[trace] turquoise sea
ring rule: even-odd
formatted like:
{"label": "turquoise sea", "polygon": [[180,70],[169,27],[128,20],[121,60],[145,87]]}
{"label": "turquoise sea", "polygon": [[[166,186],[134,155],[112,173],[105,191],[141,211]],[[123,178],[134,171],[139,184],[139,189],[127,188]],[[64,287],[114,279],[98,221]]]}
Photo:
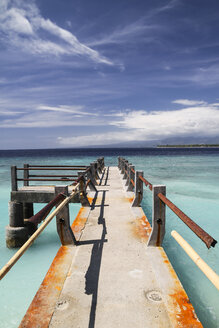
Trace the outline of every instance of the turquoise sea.
{"label": "turquoise sea", "polygon": [[[117,156],[126,157],[138,169],[144,171],[144,176],[153,184],[165,184],[167,188],[167,197],[210,234],[219,242],[219,149],[208,148],[190,149],[146,149],[82,149],[28,150],[0,151],[0,268],[4,265],[16,251],[7,249],[5,245],[5,227],[8,223],[8,204],[10,193],[10,165],[16,165],[21,168],[24,163],[35,164],[66,164],[88,164],[100,156],[104,156],[106,165],[117,165]],[[166,233],[164,241],[164,247],[170,260],[195,308],[197,314],[205,328],[219,328],[219,293],[204,275],[188,257],[171,236],[170,232],[174,229],[180,233],[209,265],[219,274],[219,244],[209,250],[179,218],[167,209],[166,222]],[[54,220],[43,233],[0,283],[0,328],[13,328],[18,326],[51,263],[60,245]],[[150,190],[145,188],[144,197],[142,206],[150,221],[151,217],[152,194]],[[73,221],[81,205],[71,205],[71,220]],[[36,205],[35,212],[43,206]]]}

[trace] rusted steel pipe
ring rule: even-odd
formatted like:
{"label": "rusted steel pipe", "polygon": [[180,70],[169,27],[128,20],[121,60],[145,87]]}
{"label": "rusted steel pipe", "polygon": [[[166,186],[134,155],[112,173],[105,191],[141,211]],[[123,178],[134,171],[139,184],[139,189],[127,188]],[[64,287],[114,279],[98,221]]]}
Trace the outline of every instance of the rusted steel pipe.
{"label": "rusted steel pipe", "polygon": [[135,174],[135,170],[133,169],[130,170]]}
{"label": "rusted steel pipe", "polygon": [[17,168],[17,170],[25,171],[26,170],[35,170],[39,171],[44,170],[50,171],[51,170],[58,170],[65,171],[65,170],[72,171],[70,170],[77,171],[85,171],[85,168],[81,167],[77,168],[77,167],[50,167],[51,168],[47,167],[40,167],[38,168],[34,167],[30,167],[28,168]]}
{"label": "rusted steel pipe", "polygon": [[62,177],[68,178],[73,177],[77,178],[79,176],[77,175],[29,175],[29,178],[40,177],[38,178],[45,177],[54,177],[57,178],[55,177],[59,178],[57,177],[64,178]]}
{"label": "rusted steel pipe", "polygon": [[183,212],[165,196],[161,193],[159,193],[158,196],[162,202],[168,206],[187,226],[206,244],[207,248],[213,247],[216,245],[217,241],[206,232],[198,225]]}
{"label": "rusted steel pipe", "polygon": [[142,182],[144,182],[146,186],[149,186],[149,190],[150,188],[151,192],[153,187],[152,184],[148,181],[142,176],[141,176],[138,178],[142,180]]}
{"label": "rusted steel pipe", "polygon": [[61,202],[66,198],[64,194],[61,193],[58,195],[37,213],[30,218],[29,217],[28,222],[32,222],[33,223],[37,226],[38,224],[42,222],[52,209],[55,205],[57,205]]}
{"label": "rusted steel pipe", "polygon": [[133,186],[135,186],[135,182],[131,179],[130,181]]}
{"label": "rusted steel pipe", "polygon": [[76,191],[77,185],[76,187],[69,196],[64,199],[58,206],[46,219],[41,225],[27,241],[12,257],[8,262],[0,271],[0,281],[13,266],[24,253],[32,244],[34,241],[46,227],[50,222],[59,212],[64,206],[66,206],[75,195],[78,192]]}
{"label": "rusted steel pipe", "polygon": [[46,167],[50,168],[51,166],[51,168],[56,167],[70,168],[74,167],[72,168],[86,168],[89,166],[81,165],[30,165],[28,166],[32,168],[37,167]]}
{"label": "rusted steel pipe", "polygon": [[35,178],[31,179],[19,179],[21,178],[17,179],[17,181],[78,181],[75,179],[70,179],[66,178],[60,179],[62,178],[58,179],[59,178],[51,179],[33,179]]}

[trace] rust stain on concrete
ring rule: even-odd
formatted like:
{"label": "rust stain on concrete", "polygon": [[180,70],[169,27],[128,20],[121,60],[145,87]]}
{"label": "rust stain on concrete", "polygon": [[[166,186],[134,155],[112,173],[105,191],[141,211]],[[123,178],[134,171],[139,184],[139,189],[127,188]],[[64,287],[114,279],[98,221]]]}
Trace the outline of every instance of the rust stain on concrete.
{"label": "rust stain on concrete", "polygon": [[192,304],[191,303],[177,276],[177,275],[170,262],[166,254],[163,249],[164,248],[159,248],[164,262],[167,267],[169,272],[174,280],[174,289],[170,290],[169,295],[168,293],[169,301],[167,307],[169,315],[171,319],[177,327],[190,328],[199,328],[203,327],[196,314]]}
{"label": "rust stain on concrete", "polygon": [[76,239],[79,240],[81,233],[84,228],[88,217],[87,214],[87,209],[83,207],[81,207],[71,227]]}
{"label": "rust stain on concrete", "polygon": [[90,206],[92,203],[94,198],[87,196],[88,202],[89,200]]}
{"label": "rust stain on concrete", "polygon": [[173,305],[173,313],[170,314],[175,318],[172,318],[176,321],[176,325],[177,327],[190,328],[199,328],[203,327],[196,315],[193,307],[187,295],[183,289],[182,288],[178,289],[176,288],[175,292],[169,295],[171,298]]}
{"label": "rust stain on concrete", "polygon": [[132,203],[134,199],[134,197],[129,197],[128,200],[131,204]]}
{"label": "rust stain on concrete", "polygon": [[149,222],[145,215],[140,218],[136,218],[135,221],[132,222],[133,232],[135,237],[139,238],[141,241],[146,243],[147,242],[149,237],[151,233],[152,228],[151,227]]}
{"label": "rust stain on concrete", "polygon": [[62,289],[68,272],[70,267],[72,255],[72,247],[66,246],[61,246],[50,267],[39,289],[34,298],[23,319],[19,327],[20,328],[31,328],[35,327],[40,328],[47,328],[49,325],[52,316],[55,309],[56,303],[58,299]]}

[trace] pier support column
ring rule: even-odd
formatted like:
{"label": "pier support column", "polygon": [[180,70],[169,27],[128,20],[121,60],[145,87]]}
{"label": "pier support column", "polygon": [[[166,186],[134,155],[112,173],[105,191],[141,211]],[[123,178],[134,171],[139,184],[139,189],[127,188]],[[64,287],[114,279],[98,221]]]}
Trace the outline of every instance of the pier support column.
{"label": "pier support column", "polygon": [[161,246],[165,233],[165,204],[159,199],[158,194],[161,193],[166,196],[166,186],[162,185],[154,185],[153,188],[153,199],[152,220],[152,231],[148,242],[148,246]]}
{"label": "pier support column", "polygon": [[28,237],[28,230],[24,225],[23,208],[23,204],[18,202],[11,202],[13,201],[9,202],[9,226],[6,226],[6,244],[8,248],[15,248],[20,247],[27,241]]}
{"label": "pier support column", "polygon": [[34,213],[33,208],[33,203],[23,203],[23,215],[24,219],[27,219],[33,216]]}
{"label": "pier support column", "polygon": [[132,204],[132,207],[139,207],[141,203],[143,196],[143,183],[141,179],[138,177],[142,176],[143,178],[143,171],[136,171],[135,174],[135,197]]}

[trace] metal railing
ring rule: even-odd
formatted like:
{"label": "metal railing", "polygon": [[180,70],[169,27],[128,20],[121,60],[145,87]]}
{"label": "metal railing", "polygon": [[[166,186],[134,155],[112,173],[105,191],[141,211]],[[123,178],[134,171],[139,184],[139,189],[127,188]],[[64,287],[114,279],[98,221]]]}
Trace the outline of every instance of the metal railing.
{"label": "metal railing", "polygon": [[[99,171],[101,171],[104,166],[104,157],[99,158],[88,166],[82,165],[36,165],[24,164],[24,167],[22,168],[15,166],[11,166],[11,191],[18,191],[18,183],[22,181],[24,186],[29,186],[31,182],[67,182],[77,183],[79,178],[82,178],[82,176],[87,179],[91,176],[97,177]],[[23,172],[23,177],[18,176],[18,172]],[[46,171],[45,174],[39,173],[41,171]],[[55,171],[58,174],[51,174]],[[37,173],[31,174],[32,171]],[[66,174],[66,172],[67,171],[70,173]],[[90,180],[94,183],[93,179]]]}
{"label": "metal railing", "polygon": [[[57,231],[62,245],[77,245],[78,243],[70,226],[69,204],[74,197],[79,197],[82,206],[91,206],[86,195],[86,190],[89,185],[91,190],[96,190],[95,185],[97,185],[96,179],[100,177],[98,174],[103,172],[104,166],[104,158],[102,157],[95,162],[91,163],[89,167],[86,166],[70,167],[70,169],[83,169],[83,172],[78,175],[76,179],[73,180],[73,189],[69,196],[69,186],[55,186],[55,191],[54,198],[37,213],[29,218],[24,220],[23,217],[14,216],[13,225],[7,228],[12,229],[12,236],[13,234],[13,229],[24,229],[29,233],[24,232],[27,237],[22,245],[16,253],[0,271],[0,280],[5,276],[18,260],[32,244],[34,241],[42,232],[55,216],[56,216]],[[69,169],[69,166],[44,166],[40,165],[31,166],[26,164],[23,168],[19,168],[13,167],[12,172],[19,170],[26,172],[30,170],[46,170]],[[14,187],[18,181],[32,180],[28,178],[22,179],[18,179],[16,176],[12,175],[12,192]],[[12,210],[20,204],[11,202],[14,207],[12,205]],[[55,205],[56,209],[50,214],[49,214]],[[41,226],[37,226],[41,223]],[[28,235],[31,235],[29,239]],[[52,181],[57,181],[56,179]]]}
{"label": "metal railing", "polygon": [[[208,248],[216,246],[217,241],[205,231],[182,211],[172,202],[166,197],[166,186],[162,185],[153,185],[143,177],[143,171],[136,171],[133,165],[123,158],[119,157],[118,160],[118,166],[122,173],[128,187],[127,191],[133,190],[135,196],[131,206],[140,206],[143,196],[143,184],[153,192],[152,211],[152,231],[150,237],[149,237],[147,246],[161,246],[165,233],[166,209],[166,205],[170,208],[172,212],[176,214],[205,244]],[[219,276],[209,267],[186,241],[176,231],[172,231],[171,235],[178,243],[193,261],[219,291]]]}
{"label": "metal railing", "polygon": [[135,171],[134,166],[125,159],[120,157],[118,159],[118,166],[121,171],[125,180],[126,178],[126,185],[128,185],[128,190],[134,191],[135,196],[133,201],[132,206],[140,206],[143,196],[143,184],[150,189],[153,193],[153,203],[152,232],[148,242],[148,246],[160,246],[163,240],[165,232],[166,210],[166,206],[168,206],[189,228],[205,243],[208,248],[216,246],[217,241],[205,231],[182,211],[173,203],[166,197],[166,186],[162,185],[152,185],[148,180],[143,177],[143,171]]}

